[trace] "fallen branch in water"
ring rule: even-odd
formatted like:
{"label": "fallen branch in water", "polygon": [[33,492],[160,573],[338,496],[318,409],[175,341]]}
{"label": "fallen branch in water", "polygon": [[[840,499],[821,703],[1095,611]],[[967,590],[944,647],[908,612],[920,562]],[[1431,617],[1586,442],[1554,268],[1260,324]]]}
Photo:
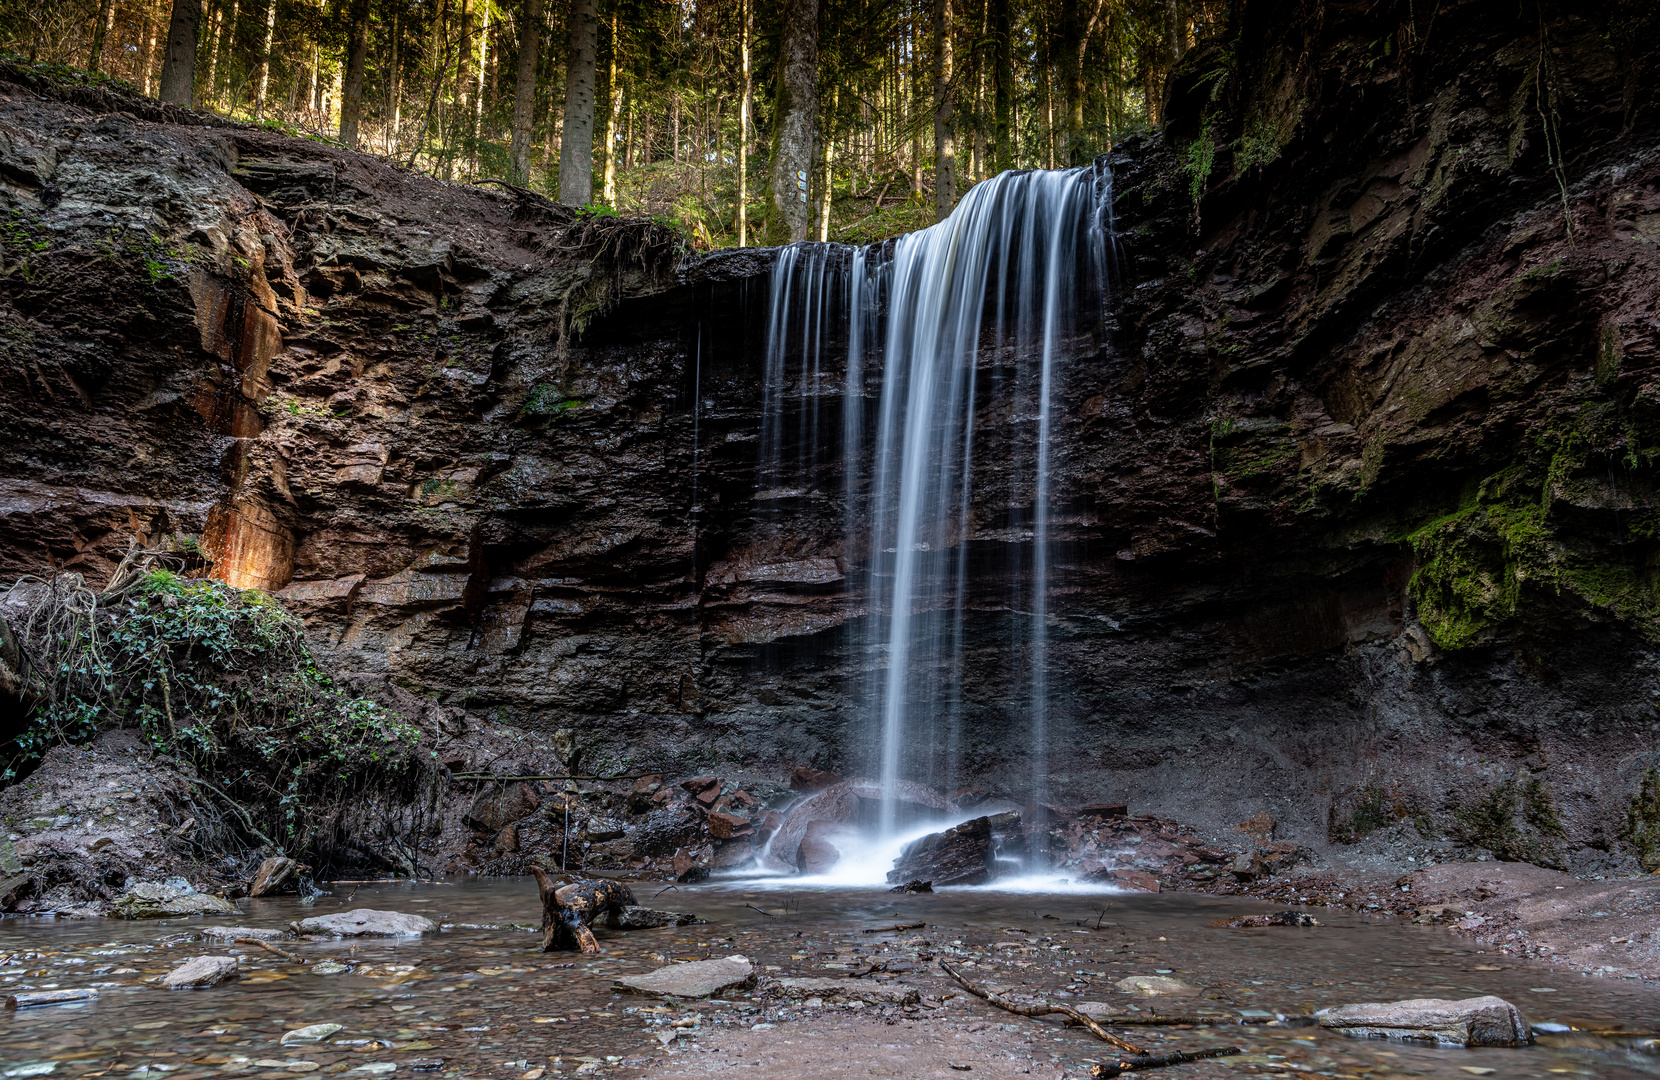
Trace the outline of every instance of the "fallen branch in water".
{"label": "fallen branch in water", "polygon": [[298,955],[279,949],[263,940],[247,938],[238,938],[234,940],[236,944],[256,946],[292,962],[303,964],[309,962]]}
{"label": "fallen branch in water", "polygon": [[1119,1077],[1122,1073],[1181,1064],[1199,1060],[1242,1054],[1241,1048],[1231,1046],[1193,1051],[1180,1051],[1162,1055],[1142,1055],[1112,1063],[1093,1065],[1089,1075],[1094,1078],[1104,1078]]}
{"label": "fallen branch in water", "polygon": [[1119,1049],[1138,1056],[1146,1054],[1143,1049],[1118,1037],[1107,1030],[1094,1020],[1068,1005],[1045,1002],[1029,1005],[1018,1003],[975,986],[941,959],[940,965],[947,974],[971,994],[995,1006],[1019,1015],[1031,1017],[1053,1014],[1060,1014],[1086,1027],[1100,1039]]}
{"label": "fallen branch in water", "polygon": [[1191,1016],[1178,1016],[1154,1014],[1112,1015],[1107,1022],[1116,1026],[1235,1026],[1240,1022],[1231,1018]]}
{"label": "fallen branch in water", "polygon": [[862,929],[863,933],[899,932],[925,928],[926,922],[918,922],[914,923],[896,924],[890,926]]}
{"label": "fallen branch in water", "polygon": [[773,913],[767,911],[752,904],[745,903],[745,907],[759,912],[770,917],[776,918],[777,916]]}

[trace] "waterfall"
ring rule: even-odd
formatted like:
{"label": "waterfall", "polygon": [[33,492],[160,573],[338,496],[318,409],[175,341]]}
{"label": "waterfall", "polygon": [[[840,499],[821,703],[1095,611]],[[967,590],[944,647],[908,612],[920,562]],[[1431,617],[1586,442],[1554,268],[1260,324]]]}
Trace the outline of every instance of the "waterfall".
{"label": "waterfall", "polygon": [[[841,465],[852,598],[869,616],[850,620],[852,650],[868,673],[853,695],[877,731],[873,760],[885,792],[879,832],[887,837],[904,827],[893,792],[907,778],[949,788],[958,775],[967,607],[982,602],[1012,618],[1019,646],[1005,653],[1008,670],[973,673],[1015,685],[1008,721],[1023,726],[1031,760],[1030,799],[1048,796],[1049,681],[1047,648],[1055,410],[1068,355],[1101,327],[1110,233],[1110,172],[1099,166],[1061,171],[1008,172],[973,187],[946,221],[882,245],[856,249],[827,244],[797,244],[782,250],[771,283],[758,490],[785,489],[787,475],[802,484],[824,460],[818,398],[841,390]],[[994,404],[1005,413],[1008,459],[979,463],[1007,478],[1010,517],[998,521],[975,499],[976,455],[989,452],[976,418]],[[985,550],[1001,542],[1010,591],[998,601],[984,597]],[[799,448],[788,462],[784,397],[800,402]],[[840,357],[843,381],[837,389],[822,385]]]}

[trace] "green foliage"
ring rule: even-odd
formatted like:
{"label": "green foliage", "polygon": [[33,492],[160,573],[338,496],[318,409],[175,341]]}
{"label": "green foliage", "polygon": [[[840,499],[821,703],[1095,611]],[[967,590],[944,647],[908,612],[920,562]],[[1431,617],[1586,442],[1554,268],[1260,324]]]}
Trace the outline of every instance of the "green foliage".
{"label": "green foliage", "polygon": [[30,660],[28,692],[39,702],[26,728],[14,741],[4,777],[59,742],[81,742],[106,729],[136,726],[156,749],[183,758],[246,807],[253,807],[262,831],[286,847],[303,846],[308,831],[352,785],[397,784],[417,769],[418,729],[371,701],[344,694],[315,664],[298,621],[263,593],[192,578],[150,565],[125,566],[109,589],[93,594],[72,574],[44,582],[19,582],[32,590],[29,614],[16,625]]}
{"label": "green foliage", "polygon": [[1181,155],[1181,167],[1188,180],[1188,194],[1193,207],[1196,223],[1199,216],[1199,206],[1213,168],[1217,147],[1212,115],[1207,114],[1204,119],[1199,136],[1184,148]]}

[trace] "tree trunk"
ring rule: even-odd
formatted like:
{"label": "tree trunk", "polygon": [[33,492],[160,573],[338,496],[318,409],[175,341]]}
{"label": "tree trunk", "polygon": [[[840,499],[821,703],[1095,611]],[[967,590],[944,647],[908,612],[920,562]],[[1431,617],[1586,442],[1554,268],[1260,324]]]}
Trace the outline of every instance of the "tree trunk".
{"label": "tree trunk", "polygon": [[818,198],[815,234],[816,239],[822,243],[828,240],[833,198],[834,131],[836,126],[835,120],[839,99],[839,87],[832,84],[831,99],[827,113],[818,170]]}
{"label": "tree trunk", "polygon": [[347,62],[341,110],[340,141],[350,149],[357,149],[361,113],[362,91],[366,61],[369,21],[370,0],[352,0],[350,11]]}
{"label": "tree trunk", "polygon": [[605,121],[601,134],[603,161],[602,188],[602,202],[608,206],[614,206],[616,197],[617,151],[616,146],[616,135],[619,123],[622,103],[622,92],[618,75],[617,54],[619,50],[619,16],[614,10],[610,26],[610,46],[607,72]]}
{"label": "tree trunk", "polygon": [[933,84],[934,96],[933,118],[935,162],[934,207],[937,221],[948,217],[956,202],[956,168],[953,123],[955,112],[955,95],[952,85],[954,53],[951,0],[933,0],[934,74]]}
{"label": "tree trunk", "polygon": [[201,15],[201,0],[173,0],[168,37],[168,43],[160,80],[160,99],[165,102],[187,107],[191,106],[193,97],[198,23]]}
{"label": "tree trunk", "polygon": [[100,69],[101,61],[108,32],[112,27],[115,14],[113,0],[101,0],[100,6],[95,23],[87,68],[88,72],[97,73]]}
{"label": "tree trunk", "polygon": [[490,6],[488,2],[480,2],[481,17],[479,65],[475,84],[472,89],[468,122],[468,180],[474,180],[477,176],[478,150],[486,84],[486,74],[490,67],[492,55],[490,48],[491,35]]}
{"label": "tree trunk", "polygon": [[401,123],[401,92],[402,86],[400,21],[398,8],[394,7],[389,43],[390,51],[388,66],[386,115],[387,119],[384,131],[383,146],[386,153],[395,157],[401,153],[400,127]]}
{"label": "tree trunk", "polygon": [[144,47],[142,57],[142,64],[140,85],[142,94],[148,96],[152,93],[154,64],[156,55],[157,35],[157,22],[153,14],[147,12],[143,30]]}
{"label": "tree trunk", "polygon": [[270,66],[270,52],[272,45],[276,12],[276,0],[267,0],[265,21],[259,49],[259,61],[257,69],[254,106],[254,114],[257,119],[262,117],[269,82]]}
{"label": "tree trunk", "polygon": [[806,181],[813,162],[817,113],[818,47],[818,0],[785,0],[780,45],[780,59],[774,111],[775,116],[769,205],[766,233],[770,242],[798,242],[806,239],[811,225]]}
{"label": "tree trunk", "polygon": [[739,134],[736,163],[737,179],[737,247],[746,247],[748,242],[748,217],[747,213],[748,195],[748,155],[750,135],[752,94],[752,75],[750,45],[751,31],[751,0],[741,0],[740,58],[741,62],[742,84],[739,108]]}
{"label": "tree trunk", "polygon": [[566,98],[561,137],[559,172],[559,197],[561,202],[578,207],[592,202],[592,164],[595,111],[595,86],[598,34],[597,0],[572,0],[571,13]]}
{"label": "tree trunk", "polygon": [[511,139],[510,177],[514,183],[528,186],[530,175],[530,153],[537,81],[539,50],[539,36],[542,19],[542,0],[524,0],[520,35]]}
{"label": "tree trunk", "polygon": [[993,125],[994,171],[1000,172],[1014,167],[1012,104],[1014,91],[1012,67],[1012,30],[1010,12],[1010,0],[988,0],[992,4],[993,68],[994,121]]}
{"label": "tree trunk", "polygon": [[221,1],[209,9],[206,39],[207,68],[203,81],[204,100],[211,105],[216,99],[217,60],[220,47],[220,41],[224,31],[224,5]]}
{"label": "tree trunk", "polygon": [[217,76],[212,85],[205,89],[213,105],[218,105],[223,101],[218,89],[222,84],[231,90],[231,99],[228,104],[227,112],[235,107],[235,88],[230,63],[239,29],[240,15],[239,0],[232,0],[228,16],[222,13],[223,23],[220,29],[216,51]]}

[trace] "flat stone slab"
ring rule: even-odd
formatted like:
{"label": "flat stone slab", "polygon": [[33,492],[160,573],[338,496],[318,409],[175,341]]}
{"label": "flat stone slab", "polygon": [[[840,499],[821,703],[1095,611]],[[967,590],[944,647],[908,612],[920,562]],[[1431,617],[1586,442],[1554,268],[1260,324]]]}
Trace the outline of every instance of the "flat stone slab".
{"label": "flat stone slab", "polygon": [[320,1042],[343,1029],[343,1025],[335,1023],[322,1023],[291,1030],[285,1033],[280,1040],[281,1045],[294,1045]]}
{"label": "flat stone slab", "polygon": [[1091,1019],[1098,1020],[1125,1014],[1127,1010],[1123,1008],[1106,1003],[1093,1001],[1078,1002],[1074,1007],[1077,1011]]}
{"label": "flat stone slab", "polygon": [[1515,1005],[1495,995],[1462,999],[1411,999],[1388,1003],[1363,1003],[1328,1008],[1315,1014],[1320,1026],[1351,1036],[1434,1043],[1457,1046],[1520,1046],[1532,1043],[1531,1029]]}
{"label": "flat stone slab", "polygon": [[207,937],[220,940],[250,939],[265,941],[279,940],[287,936],[287,932],[279,929],[232,926],[206,926],[200,928],[198,932]]}
{"label": "flat stone slab", "polygon": [[1197,996],[1202,992],[1200,988],[1178,979],[1155,975],[1153,976],[1132,976],[1120,980],[1115,984],[1117,989],[1123,992],[1134,993],[1149,996]]}
{"label": "flat stone slab", "polygon": [[355,909],[350,911],[308,918],[295,925],[298,932],[305,934],[319,934],[339,937],[362,936],[416,936],[435,931],[438,924],[422,916],[374,909]]}
{"label": "flat stone slab", "polygon": [[614,981],[613,989],[619,992],[640,994],[656,997],[703,998],[716,996],[730,990],[751,988],[757,983],[754,968],[745,956],[734,955],[722,958],[671,965],[646,974],[620,977]]}
{"label": "flat stone slab", "polygon": [[235,978],[239,973],[239,960],[233,956],[200,956],[192,959],[162,977],[161,984],[170,989],[203,988],[216,986]]}
{"label": "flat stone slab", "polygon": [[920,992],[916,987],[890,983],[870,983],[863,980],[824,978],[785,978],[776,980],[769,985],[782,997],[790,1000],[805,1001],[816,997],[827,1003],[850,1003],[912,1005],[920,1002]]}

